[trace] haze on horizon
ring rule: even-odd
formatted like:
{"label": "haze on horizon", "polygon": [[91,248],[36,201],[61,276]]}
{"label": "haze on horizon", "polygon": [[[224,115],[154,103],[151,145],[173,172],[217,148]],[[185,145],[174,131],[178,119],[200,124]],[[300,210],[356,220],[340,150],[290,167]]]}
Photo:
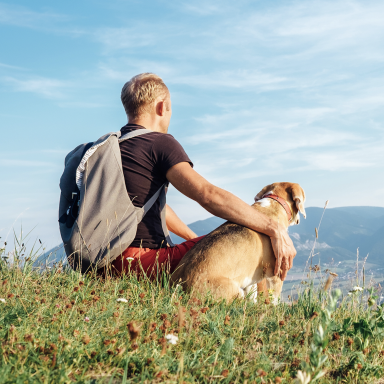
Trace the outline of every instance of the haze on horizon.
{"label": "haze on horizon", "polygon": [[[66,154],[80,143],[92,141],[109,131],[118,131],[127,121],[120,100],[120,92],[124,83],[139,72],[154,72],[161,76],[169,87],[172,95],[173,115],[169,131],[184,147],[199,173],[215,184],[234,193],[249,203],[262,187],[276,181],[299,182],[307,193],[307,206],[323,207],[326,200],[330,199],[330,206],[384,206],[384,140],[383,117],[384,96],[383,3],[372,1],[277,1],[272,3],[245,1],[185,2],[172,3],[152,0],[147,2],[112,0],[107,3],[95,0],[59,3],[40,0],[32,3],[25,1],[0,1],[0,32],[3,37],[0,59],[0,117],[1,135],[0,168],[0,244],[22,225],[25,233],[33,229],[32,238],[41,238],[48,249],[60,243],[57,219],[59,192],[58,184]],[[185,222],[190,223],[211,215],[170,187],[168,202]]]}

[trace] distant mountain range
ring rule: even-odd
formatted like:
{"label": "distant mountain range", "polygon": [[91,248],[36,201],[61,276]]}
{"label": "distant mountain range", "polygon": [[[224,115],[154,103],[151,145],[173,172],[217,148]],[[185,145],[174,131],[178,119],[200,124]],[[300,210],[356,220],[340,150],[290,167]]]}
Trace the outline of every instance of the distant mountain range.
{"label": "distant mountain range", "polygon": [[291,235],[298,252],[296,260],[296,263],[305,262],[308,258],[309,253],[315,239],[315,227],[319,229],[319,236],[315,250],[320,255],[322,262],[328,262],[333,258],[336,262],[349,259],[356,259],[357,248],[359,250],[360,260],[369,254],[368,262],[382,265],[384,258],[384,208],[380,207],[342,207],[325,210],[323,218],[320,227],[319,226],[320,219],[323,213],[323,209],[319,208],[307,208],[307,220],[302,220],[298,226],[290,227],[289,232]]}
{"label": "distant mountain range", "polygon": [[[368,262],[383,265],[384,259],[384,207],[361,207],[342,207],[323,210],[322,208],[312,207],[306,209],[307,219],[302,218],[300,224],[289,228],[289,232],[297,250],[297,254],[294,264],[298,266],[305,265],[312,249],[315,238],[315,228],[318,228],[319,237],[316,242],[314,263],[321,258],[321,264],[326,263],[332,260],[336,262],[345,260],[356,259],[357,248],[359,248],[360,259],[369,254]],[[207,234],[222,224],[224,220],[217,217],[212,217],[205,220],[201,220],[188,225],[198,236]],[[40,263],[50,255],[50,264],[65,257],[63,246],[59,245],[38,258]],[[175,243],[179,243],[185,240],[172,234],[172,238]],[[320,220],[324,211],[324,216],[319,227]]]}

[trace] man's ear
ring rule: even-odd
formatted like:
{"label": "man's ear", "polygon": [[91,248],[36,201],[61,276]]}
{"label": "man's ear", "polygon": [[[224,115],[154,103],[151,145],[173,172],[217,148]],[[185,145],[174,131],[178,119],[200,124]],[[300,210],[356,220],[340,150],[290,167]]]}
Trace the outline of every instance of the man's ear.
{"label": "man's ear", "polygon": [[270,184],[272,185],[269,185],[265,187],[255,196],[254,200],[257,201],[261,199],[264,194],[268,192],[273,191],[274,185],[275,184]]}
{"label": "man's ear", "polygon": [[159,116],[163,116],[165,112],[166,108],[164,100],[161,100],[156,103],[156,114]]}
{"label": "man's ear", "polygon": [[306,218],[306,214],[304,206],[305,198],[305,193],[303,189],[297,184],[293,184],[291,189],[291,193],[293,201],[294,201],[299,212]]}

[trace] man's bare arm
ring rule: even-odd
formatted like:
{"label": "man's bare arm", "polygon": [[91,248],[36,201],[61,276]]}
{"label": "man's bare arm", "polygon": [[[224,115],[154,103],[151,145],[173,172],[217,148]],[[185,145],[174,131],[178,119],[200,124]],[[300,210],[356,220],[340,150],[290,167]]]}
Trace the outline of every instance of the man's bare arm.
{"label": "man's bare arm", "polygon": [[166,223],[168,230],[172,232],[178,236],[186,240],[194,239],[194,238],[198,237],[176,214],[168,204],[167,203],[166,210]]}
{"label": "man's bare arm", "polygon": [[296,252],[292,242],[286,230],[275,221],[262,213],[254,209],[243,201],[231,193],[213,185],[196,172],[187,162],[182,162],[169,169],[166,175],[167,178],[175,188],[185,195],[198,203],[209,212],[214,215],[246,227],[269,236],[271,240],[276,259],[275,273],[277,276],[282,268],[281,277],[284,281],[288,270],[292,267],[292,262]]}
{"label": "man's bare arm", "polygon": [[187,163],[183,162],[176,165],[169,169],[166,176],[173,186],[186,196],[199,203],[201,206],[214,215],[265,234],[271,237],[276,237],[279,232],[278,224],[268,217],[252,208],[242,200],[231,193],[211,184],[199,174]]}

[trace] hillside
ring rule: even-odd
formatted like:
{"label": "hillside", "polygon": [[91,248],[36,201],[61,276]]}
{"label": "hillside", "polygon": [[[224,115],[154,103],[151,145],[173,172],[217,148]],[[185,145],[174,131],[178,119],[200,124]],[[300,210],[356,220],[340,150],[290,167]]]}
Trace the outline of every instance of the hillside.
{"label": "hillside", "polygon": [[315,383],[380,384],[384,373],[383,327],[384,308],[375,304],[377,296],[369,297],[367,290],[340,299],[340,290],[334,290],[331,294],[308,289],[299,291],[296,296],[275,306],[268,304],[268,300],[235,300],[228,304],[211,296],[184,292],[179,285],[171,288],[167,276],[160,276],[158,280],[138,279],[135,274],[104,279],[53,268],[50,272],[42,274],[32,270],[28,261],[23,267],[6,263],[4,249],[0,249],[0,384],[19,383],[78,383],[82,384],[153,383],[255,384],[266,383],[298,384],[310,382],[294,380],[304,374],[321,378]]}
{"label": "hillside", "polygon": [[[358,247],[360,255],[364,257],[369,254],[369,263],[381,264],[384,259],[384,207],[365,207],[345,207],[326,209],[319,230],[319,238],[315,248],[316,260],[320,257],[323,264],[329,262],[333,259],[336,262],[347,260],[356,259],[356,251]],[[310,206],[307,210],[307,220],[302,219],[299,225],[290,227],[289,232],[297,250],[297,255],[295,259],[295,266],[303,266],[307,260],[315,239],[315,229],[319,224],[324,209]],[[189,224],[190,228],[199,236],[207,234],[222,224],[224,220],[217,217],[212,217]],[[50,264],[65,257],[62,244],[45,253],[39,260],[39,264],[49,255]],[[172,233],[172,238],[175,243],[185,241]]]}

